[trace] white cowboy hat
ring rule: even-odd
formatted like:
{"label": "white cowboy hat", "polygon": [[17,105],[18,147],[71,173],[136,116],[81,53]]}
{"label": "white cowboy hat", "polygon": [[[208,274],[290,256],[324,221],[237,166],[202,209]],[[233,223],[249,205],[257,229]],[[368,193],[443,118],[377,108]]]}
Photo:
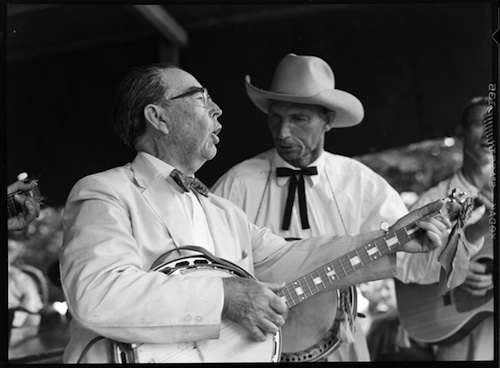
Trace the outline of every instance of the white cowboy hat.
{"label": "white cowboy hat", "polygon": [[291,53],[281,60],[275,71],[269,92],[255,87],[250,83],[250,76],[246,75],[245,82],[246,90],[249,97],[256,106],[265,113],[268,114],[268,103],[270,99],[295,103],[319,105],[337,113],[332,127],[338,128],[358,125],[364,117],[364,109],[362,104],[356,97],[349,93],[335,88],[335,80],[333,72],[329,65],[323,60],[314,56],[301,56]]}

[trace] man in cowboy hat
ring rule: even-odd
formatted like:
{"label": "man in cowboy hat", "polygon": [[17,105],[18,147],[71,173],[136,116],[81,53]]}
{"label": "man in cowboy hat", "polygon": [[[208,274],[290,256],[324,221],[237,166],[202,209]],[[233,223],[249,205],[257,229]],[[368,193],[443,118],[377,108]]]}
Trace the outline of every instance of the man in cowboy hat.
{"label": "man in cowboy hat", "polygon": [[[241,207],[256,225],[269,227],[275,233],[287,238],[303,238],[319,235],[344,235],[379,229],[383,222],[391,224],[407,213],[407,209],[397,192],[380,176],[359,162],[349,158],[324,151],[325,134],[333,128],[347,127],[359,124],[364,116],[364,109],[360,101],[350,93],[335,88],[335,79],[333,71],[325,61],[317,57],[288,54],[281,61],[276,69],[269,92],[256,88],[251,84],[249,75],[245,80],[247,94],[253,103],[268,116],[268,125],[276,147],[245,161],[232,168],[217,181],[212,189],[215,194],[225,197]],[[335,302],[342,294],[333,295],[334,291],[322,301],[318,300],[307,311],[292,313],[283,328],[283,348],[284,356],[304,358],[313,339],[306,340],[311,324],[318,324],[317,328],[323,330],[331,327],[332,315],[344,314],[338,336],[322,336],[327,339],[341,338],[343,342],[333,353],[326,353],[328,361],[369,361],[369,354],[363,331],[355,319],[356,288],[344,290],[348,296],[343,299],[351,304],[342,311],[335,311]],[[338,333],[331,329],[327,334],[334,335]]]}

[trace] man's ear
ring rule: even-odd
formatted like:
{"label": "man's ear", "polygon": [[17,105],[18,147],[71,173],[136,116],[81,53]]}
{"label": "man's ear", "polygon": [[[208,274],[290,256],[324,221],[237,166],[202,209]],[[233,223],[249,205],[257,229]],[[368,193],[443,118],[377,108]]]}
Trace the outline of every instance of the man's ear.
{"label": "man's ear", "polygon": [[169,132],[165,119],[162,117],[164,116],[163,112],[163,108],[154,104],[148,104],[144,109],[144,114],[146,121],[150,124],[156,129],[164,133],[164,134],[168,134]]}
{"label": "man's ear", "polygon": [[328,111],[330,112],[327,112],[325,116],[326,116],[325,132],[327,132],[333,128],[333,124],[336,116],[336,113],[333,111]]}

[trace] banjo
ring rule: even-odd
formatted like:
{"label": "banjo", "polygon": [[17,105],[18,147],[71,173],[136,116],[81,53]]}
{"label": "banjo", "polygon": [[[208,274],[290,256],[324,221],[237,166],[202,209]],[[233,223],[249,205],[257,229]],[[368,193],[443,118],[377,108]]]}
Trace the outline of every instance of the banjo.
{"label": "banjo", "polygon": [[[262,342],[254,341],[245,329],[230,320],[222,320],[219,339],[166,344],[137,343],[133,344],[111,341],[115,363],[218,362],[270,362],[287,361],[287,355],[281,357],[282,343],[282,330],[278,331],[275,335],[268,335],[266,340]],[[331,261],[309,273],[292,281],[275,293],[284,300],[292,313],[295,307],[308,301],[317,302],[313,297],[330,294],[321,292],[332,287],[340,280],[386,255],[396,250],[403,244],[423,234],[415,221],[397,230],[389,232]],[[173,275],[180,275],[184,277],[198,276],[215,277],[242,277],[256,279],[252,275],[234,263],[215,257],[201,247],[193,246],[178,248],[201,253],[178,258],[172,261],[164,261],[170,252],[159,257],[150,270],[154,272],[161,272],[168,276]],[[471,207],[468,199],[463,192],[457,196],[454,189],[443,207],[451,221],[468,210],[463,205]],[[323,349],[316,347],[300,354],[311,354],[304,359],[316,360],[338,347],[341,342],[339,338],[333,338],[325,343]],[[338,310],[344,310],[342,304],[346,296],[337,299]],[[337,324],[340,318],[336,317],[333,324]]]}
{"label": "banjo", "polygon": [[[280,361],[285,362],[312,362],[317,361],[339,348],[344,341],[341,332],[342,328],[350,328],[357,313],[357,291],[355,286],[345,288],[331,289],[327,292],[315,294],[314,298],[309,298],[290,310],[285,325],[281,328],[282,340],[281,356]],[[286,238],[286,240],[299,240],[302,238]]]}

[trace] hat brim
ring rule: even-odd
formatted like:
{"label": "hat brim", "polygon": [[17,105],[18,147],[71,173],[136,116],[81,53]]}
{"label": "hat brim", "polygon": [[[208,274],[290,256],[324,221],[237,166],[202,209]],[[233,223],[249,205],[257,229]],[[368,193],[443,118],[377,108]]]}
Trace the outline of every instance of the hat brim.
{"label": "hat brim", "polygon": [[331,111],[335,111],[336,115],[332,127],[337,128],[354,126],[360,123],[364,117],[364,109],[362,104],[356,97],[349,93],[344,91],[335,89],[323,91],[316,95],[312,96],[297,96],[265,91],[256,87],[251,84],[249,74],[245,79],[245,86],[247,94],[254,104],[264,113],[268,114],[268,110],[269,100],[274,100],[281,101],[304,104],[319,105],[324,107]]}

